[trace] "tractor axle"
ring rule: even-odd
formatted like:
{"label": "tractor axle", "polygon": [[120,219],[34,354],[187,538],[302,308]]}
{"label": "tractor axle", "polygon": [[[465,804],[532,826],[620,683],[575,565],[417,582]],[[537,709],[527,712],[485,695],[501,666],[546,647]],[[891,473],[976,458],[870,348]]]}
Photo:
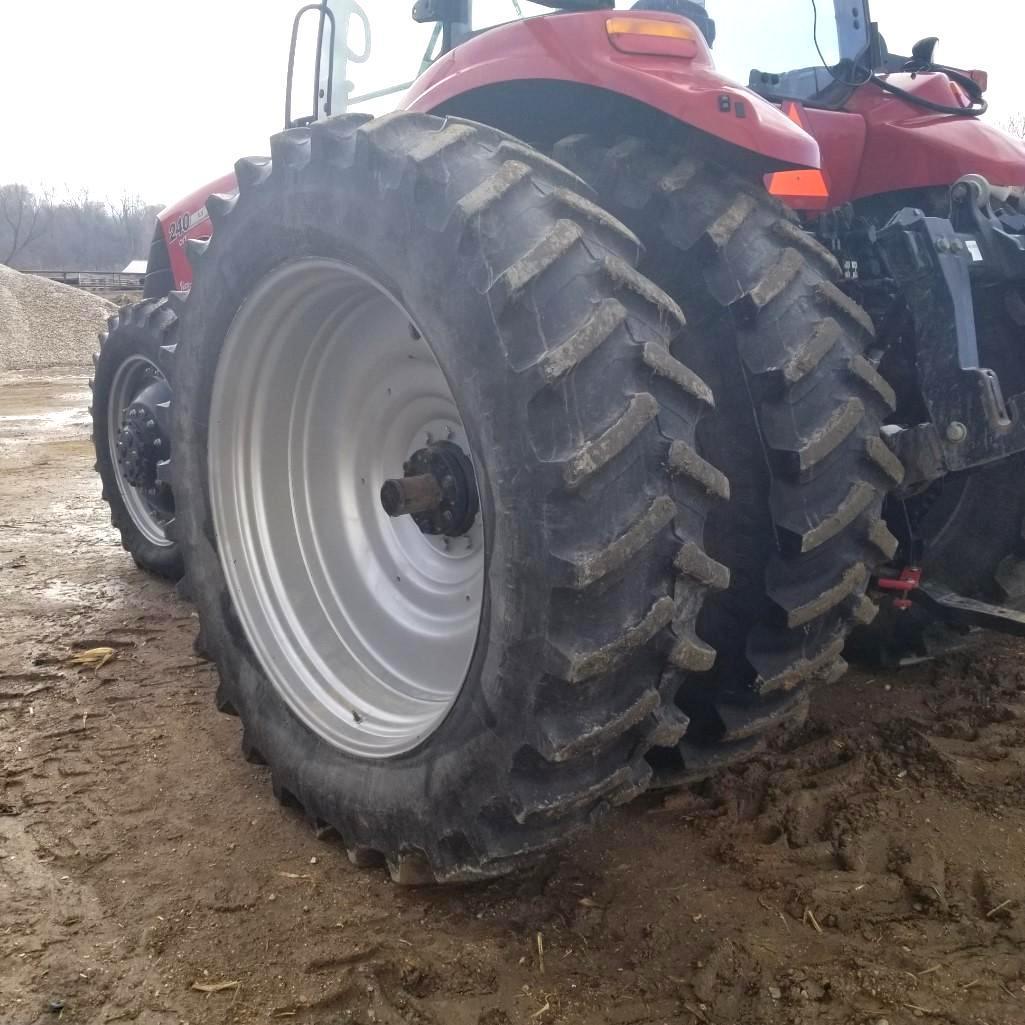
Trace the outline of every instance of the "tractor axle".
{"label": "tractor axle", "polygon": [[393,519],[410,514],[423,534],[456,537],[466,534],[472,526],[479,509],[479,499],[472,467],[468,458],[459,446],[449,441],[433,443],[415,452],[403,465],[404,477],[385,480],[379,496],[385,512]]}

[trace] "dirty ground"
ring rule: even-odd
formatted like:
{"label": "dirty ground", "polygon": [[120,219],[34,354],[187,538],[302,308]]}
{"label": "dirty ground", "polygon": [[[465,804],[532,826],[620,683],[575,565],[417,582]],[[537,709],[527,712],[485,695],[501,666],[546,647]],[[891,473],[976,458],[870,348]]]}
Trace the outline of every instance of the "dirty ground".
{"label": "dirty ground", "polygon": [[[0,1023],[365,1023],[369,1025],[754,1025],[954,1023],[958,1025],[1021,1025],[1025,1020],[1025,672],[1019,644],[991,640],[973,653],[895,675],[854,674],[820,696],[808,726],[786,749],[691,791],[645,797],[537,872],[475,888],[415,891],[394,888],[382,870],[356,869],[339,846],[315,837],[300,817],[274,802],[265,770],[240,758],[238,722],[213,710],[214,672],[191,651],[195,618],[170,585],[143,576],[116,544],[91,468],[86,379],[77,372],[7,376],[0,388]],[[115,649],[103,666],[74,667],[65,660],[96,645]]]}

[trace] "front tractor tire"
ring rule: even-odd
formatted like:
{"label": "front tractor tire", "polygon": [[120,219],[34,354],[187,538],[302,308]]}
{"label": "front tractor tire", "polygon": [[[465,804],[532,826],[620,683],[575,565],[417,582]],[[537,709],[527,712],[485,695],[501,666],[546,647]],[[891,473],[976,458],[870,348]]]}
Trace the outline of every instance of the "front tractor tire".
{"label": "front tractor tire", "polygon": [[704,382],[670,355],[667,340],[682,318],[676,304],[635,269],[641,245],[625,227],[590,201],[585,184],[548,158],[496,130],[457,120],[402,113],[375,120],[347,115],[273,137],[271,159],[241,160],[238,198],[210,197],[213,240],[189,247],[195,275],[176,361],[175,451],[182,540],[204,645],[219,669],[218,704],[241,717],[246,756],[269,764],[275,794],[339,834],[356,864],[384,860],[398,883],[469,880],[501,874],[532,860],[649,784],[649,749],[677,742],[688,723],[675,704],[675,679],[662,671],[668,657],[707,665],[714,656],[693,631],[704,597],[726,572],[703,552],[704,521],[721,475],[694,453],[696,422],[713,400]]}
{"label": "front tractor tire", "polygon": [[112,526],[119,531],[122,545],[141,569],[175,582],[183,575],[183,556],[174,536],[175,507],[170,479],[171,454],[169,362],[176,343],[177,317],[164,299],[149,299],[124,307],[109,319],[107,331],[99,335],[100,349],[94,360],[91,410],[96,469],[101,479],[103,500],[109,505]]}
{"label": "front tractor tire", "polygon": [[707,552],[731,571],[731,587],[709,598],[699,621],[699,632],[719,653],[712,674],[683,683],[678,698],[692,725],[675,752],[659,758],[665,781],[697,777],[756,751],[770,733],[802,723],[812,686],[838,678],[847,668],[840,654],[851,629],[872,620],[877,610],[865,593],[874,567],[894,553],[897,543],[881,517],[884,495],[902,480],[903,468],[881,441],[878,430],[895,403],[892,390],[865,356],[875,333],[869,316],[837,287],[838,264],[765,190],[686,147],[632,137],[612,143],[578,134],[557,144],[554,156],[596,188],[600,202],[638,234],[646,247],[641,269],[680,304],[689,322],[673,343],[674,354],[701,374],[716,394],[716,410],[698,428],[698,450],[730,477],[732,500],[711,523]]}

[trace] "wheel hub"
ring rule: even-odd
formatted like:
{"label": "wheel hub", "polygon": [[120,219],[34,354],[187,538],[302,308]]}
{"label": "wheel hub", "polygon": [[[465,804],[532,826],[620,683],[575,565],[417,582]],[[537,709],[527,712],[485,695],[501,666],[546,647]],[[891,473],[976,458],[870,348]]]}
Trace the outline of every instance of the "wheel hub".
{"label": "wheel hub", "polygon": [[417,450],[403,465],[404,477],[387,479],[381,487],[381,503],[388,515],[394,518],[409,514],[424,535],[443,535],[450,538],[464,536],[472,528],[479,509],[479,500],[472,465],[460,447],[449,441],[440,441]]}
{"label": "wheel hub", "polygon": [[147,489],[156,486],[156,463],[163,456],[166,446],[155,417],[145,404],[137,400],[125,410],[121,428],[116,441],[117,458],[127,483],[133,487]]}
{"label": "wheel hub", "polygon": [[118,367],[110,387],[108,402],[108,446],[118,482],[120,495],[135,525],[151,543],[163,546],[171,544],[165,528],[174,515],[173,493],[169,483],[171,449],[167,414],[171,393],[168,383],[154,363],[141,354],[132,354]]}

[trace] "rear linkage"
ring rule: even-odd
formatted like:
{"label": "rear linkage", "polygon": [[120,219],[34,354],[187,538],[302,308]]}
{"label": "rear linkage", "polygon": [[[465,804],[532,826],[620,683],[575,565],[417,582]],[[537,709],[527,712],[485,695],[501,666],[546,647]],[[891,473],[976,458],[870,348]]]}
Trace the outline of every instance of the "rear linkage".
{"label": "rear linkage", "polygon": [[898,577],[878,576],[873,582],[876,588],[893,595],[892,606],[899,611],[907,611],[917,604],[938,620],[951,626],[968,629],[977,628],[1025,637],[1025,612],[967,597],[937,584],[923,582],[923,571],[917,567],[909,566],[902,569]]}
{"label": "rear linkage", "polygon": [[[897,497],[912,495],[950,473],[977,468],[1025,451],[1025,393],[1005,398],[997,372],[981,365],[973,292],[1000,284],[1025,285],[1025,213],[1019,212],[1022,197],[1014,190],[993,187],[980,175],[966,175],[950,189],[950,217],[931,216],[913,206],[900,211],[871,238],[883,266],[892,279],[914,327],[915,386],[928,420],[913,426],[884,425],[883,437],[907,470]],[[917,603],[940,621],[963,628],[984,628],[1025,637],[1025,613],[970,598],[923,579],[923,570],[913,564],[904,566],[897,575],[876,577],[875,588],[893,595],[893,608],[903,611]],[[1019,300],[1020,310],[1015,318],[1025,328],[1025,302]]]}
{"label": "rear linkage", "polygon": [[[980,366],[972,283],[978,287],[1009,282],[1025,283],[1025,216],[1006,207],[1009,191],[993,189],[982,176],[968,175],[957,182],[951,192],[951,218],[934,217],[912,207],[901,211],[878,233],[877,242],[885,264],[903,294],[915,327],[918,388],[931,421],[906,428],[891,426],[883,429],[887,442],[906,467],[904,491],[954,472],[976,467],[1025,451],[1025,394],[1005,398],[996,372]],[[995,212],[993,200],[1006,201]]]}

